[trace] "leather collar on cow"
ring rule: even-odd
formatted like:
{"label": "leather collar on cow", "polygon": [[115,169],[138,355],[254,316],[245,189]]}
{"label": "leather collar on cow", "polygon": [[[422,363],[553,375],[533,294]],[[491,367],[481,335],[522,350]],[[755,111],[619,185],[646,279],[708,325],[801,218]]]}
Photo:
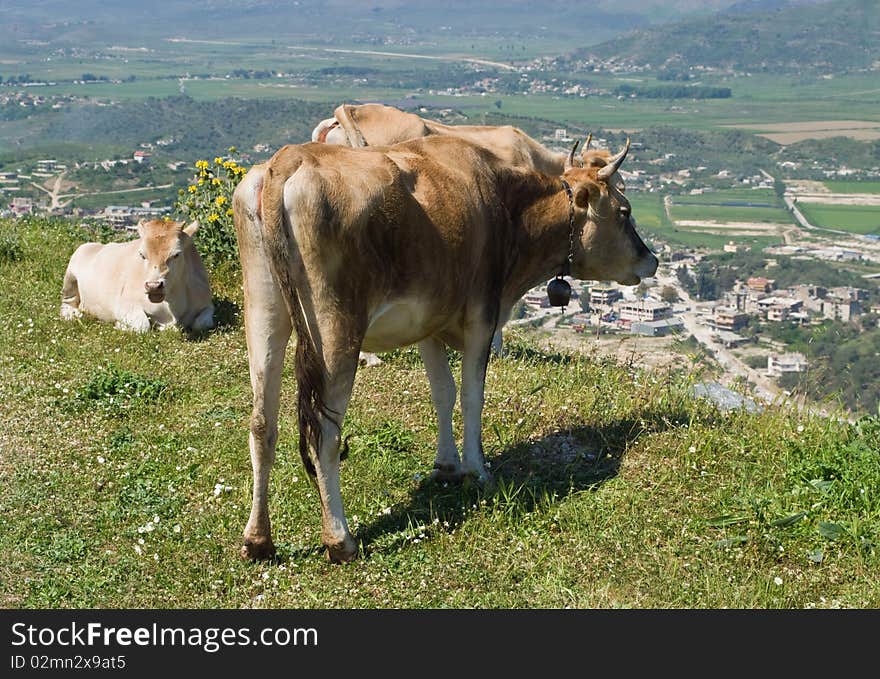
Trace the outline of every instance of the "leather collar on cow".
{"label": "leather collar on cow", "polygon": [[548,284],[547,293],[551,306],[562,307],[563,311],[570,301],[571,295],[571,286],[563,277],[570,274],[571,264],[573,260],[574,236],[574,201],[573,192],[570,185],[564,178],[560,178],[569,201],[569,248],[568,253],[561,266],[560,273]]}
{"label": "leather collar on cow", "polygon": [[574,217],[575,213],[574,208],[574,198],[572,189],[570,185],[564,178],[560,178],[562,184],[568,198],[569,204],[569,218],[568,222],[569,232],[569,247],[567,256],[562,265],[560,276],[570,274],[570,267],[573,260],[574,252]]}

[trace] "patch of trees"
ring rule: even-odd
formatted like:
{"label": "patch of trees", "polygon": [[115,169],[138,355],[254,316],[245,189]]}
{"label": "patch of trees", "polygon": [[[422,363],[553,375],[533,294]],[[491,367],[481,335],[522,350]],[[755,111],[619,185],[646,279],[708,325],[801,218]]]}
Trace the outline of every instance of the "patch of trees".
{"label": "patch of trees", "polygon": [[863,333],[856,324],[827,321],[823,325],[811,328],[804,328],[782,324],[768,324],[764,329],[771,337],[789,343],[793,349],[802,353],[807,357],[810,366],[807,372],[785,375],[778,380],[781,387],[798,391],[818,400],[837,399],[846,407],[855,412],[877,413],[880,406],[880,363],[876,360],[880,351],[880,330],[874,329]]}
{"label": "patch of trees", "polygon": [[787,177],[825,180],[824,170],[830,167],[846,166],[855,169],[871,169],[880,165],[880,140],[861,141],[847,137],[842,136],[830,138],[806,140],[788,145],[780,149],[778,160],[798,163],[799,168],[781,170]]}
{"label": "patch of trees", "polygon": [[731,88],[725,87],[699,86],[687,85],[660,85],[648,87],[623,84],[614,89],[615,94],[625,96],[635,95],[642,98],[673,99],[685,98],[694,99],[713,99],[730,98],[732,94]]}
{"label": "patch of trees", "polygon": [[235,69],[229,74],[233,77],[247,79],[265,79],[273,77],[276,75],[276,71],[272,70],[237,69]]}
{"label": "patch of trees", "polygon": [[368,67],[346,66],[335,66],[331,67],[325,67],[318,70],[318,73],[325,75],[338,75],[361,76],[371,75],[379,73],[377,69]]}
{"label": "patch of trees", "polygon": [[[692,171],[698,167],[705,167],[706,174],[714,174],[725,169],[735,176],[757,174],[760,168],[768,166],[768,157],[773,157],[781,147],[773,141],[736,129],[716,130],[690,130],[666,126],[645,127],[636,134],[614,133],[603,130],[594,132],[607,139],[611,145],[618,148],[624,143],[627,136],[632,136],[634,142],[638,142],[637,152],[629,155],[626,167],[642,169],[651,174],[687,169]],[[662,165],[653,165],[646,162],[658,158],[664,158]]]}
{"label": "patch of trees", "polygon": [[687,81],[691,79],[691,75],[689,73],[675,70],[665,70],[658,73],[656,77],[661,81]]}
{"label": "patch of trees", "polygon": [[135,149],[139,143],[163,137],[175,138],[175,143],[165,149],[180,159],[212,158],[230,146],[249,149],[256,144],[266,144],[275,150],[286,143],[301,143],[307,141],[315,124],[332,113],[331,105],[307,102],[294,99],[270,100],[227,98],[210,101],[197,101],[185,95],[123,102],[110,106],[85,105],[72,111],[76,115],[54,116],[46,126],[43,138],[45,143],[62,142],[93,144],[95,139],[101,139],[103,143]]}
{"label": "patch of trees", "polygon": [[23,74],[19,75],[14,75],[6,76],[5,80],[1,75],[0,78],[0,83],[4,83],[8,85],[12,85],[17,84],[31,82],[32,78],[30,74]]}

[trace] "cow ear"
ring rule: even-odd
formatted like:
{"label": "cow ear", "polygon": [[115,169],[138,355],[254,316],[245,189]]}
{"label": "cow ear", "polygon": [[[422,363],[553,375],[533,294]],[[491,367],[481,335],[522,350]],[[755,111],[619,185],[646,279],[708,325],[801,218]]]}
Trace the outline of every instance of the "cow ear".
{"label": "cow ear", "polygon": [[148,222],[148,220],[144,219],[142,219],[137,223],[136,228],[138,235],[142,238],[144,237],[144,233],[143,229],[144,227]]}
{"label": "cow ear", "polygon": [[183,232],[192,237],[193,237],[200,227],[200,223],[197,220],[192,222],[183,229]]}
{"label": "cow ear", "polygon": [[589,206],[590,190],[587,183],[584,183],[574,189],[574,202],[577,207],[581,209],[587,209]]}

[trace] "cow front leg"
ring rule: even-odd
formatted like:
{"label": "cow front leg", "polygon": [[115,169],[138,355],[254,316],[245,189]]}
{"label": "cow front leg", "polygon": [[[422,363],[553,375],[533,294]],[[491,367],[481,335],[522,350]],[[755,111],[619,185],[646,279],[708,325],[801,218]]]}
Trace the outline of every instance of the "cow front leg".
{"label": "cow front leg", "polygon": [[62,300],[60,310],[60,315],[63,320],[72,320],[82,317],[82,312],[79,308],[80,304],[80,295],[77,280],[69,265],[64,276],[62,290]]}
{"label": "cow front leg", "polygon": [[438,436],[437,449],[432,477],[440,481],[459,481],[462,474],[460,459],[453,432],[453,410],[456,398],[456,385],[449,366],[445,344],[439,338],[429,338],[419,343],[418,347],[425,366],[438,422]]}
{"label": "cow front leg", "polygon": [[120,330],[131,331],[138,333],[147,333],[151,328],[150,319],[142,309],[134,307],[125,309],[118,313],[115,327]]}
{"label": "cow front leg", "polygon": [[490,347],[495,328],[489,324],[473,323],[466,333],[462,358],[461,398],[463,421],[463,443],[462,466],[463,474],[473,476],[482,483],[489,480],[490,476],[486,468],[482,444],[481,419],[484,400],[485,379]]}

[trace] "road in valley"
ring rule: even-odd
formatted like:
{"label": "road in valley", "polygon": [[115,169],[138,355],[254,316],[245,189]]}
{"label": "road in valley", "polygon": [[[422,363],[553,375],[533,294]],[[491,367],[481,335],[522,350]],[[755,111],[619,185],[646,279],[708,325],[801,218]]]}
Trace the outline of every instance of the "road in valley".
{"label": "road in valley", "polygon": [[655,276],[658,285],[671,287],[676,290],[686,310],[678,315],[684,324],[685,330],[704,346],[712,351],[716,360],[725,372],[720,381],[728,387],[738,378],[744,379],[754,386],[756,396],[768,403],[774,402],[783,394],[773,380],[745,363],[713,338],[715,331],[708,326],[700,323],[694,300],[690,296],[680,285],[676,276],[671,267],[662,263]]}

